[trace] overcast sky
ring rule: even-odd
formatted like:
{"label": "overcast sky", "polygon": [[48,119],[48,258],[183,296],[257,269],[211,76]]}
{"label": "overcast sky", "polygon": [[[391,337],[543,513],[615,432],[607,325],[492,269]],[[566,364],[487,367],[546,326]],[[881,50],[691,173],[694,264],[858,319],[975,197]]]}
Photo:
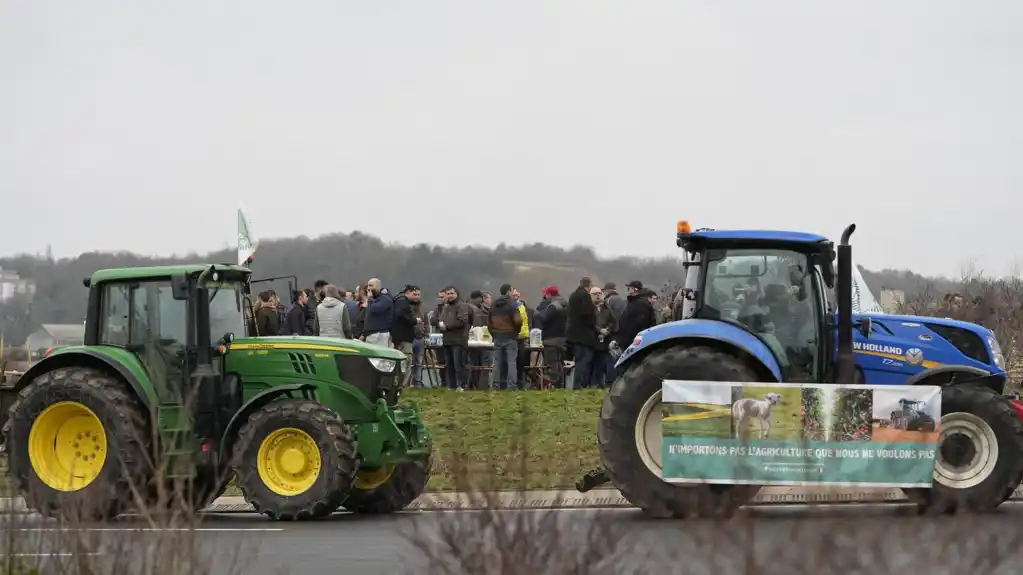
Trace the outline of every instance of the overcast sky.
{"label": "overcast sky", "polygon": [[673,255],[675,220],[688,217],[696,227],[784,228],[819,232],[837,239],[846,223],[858,223],[856,259],[868,268],[897,267],[953,275],[972,258],[990,273],[1005,274],[1023,255],[1018,233],[1023,177],[1023,116],[1020,112],[1023,2],[1016,1],[593,1],[271,1],[8,0],[0,4],[0,253],[43,252],[48,242],[58,257],[95,249],[165,254],[234,246],[236,210],[242,202],[259,238],[362,230],[389,241],[449,244],[541,242],[592,245],[600,254]]}

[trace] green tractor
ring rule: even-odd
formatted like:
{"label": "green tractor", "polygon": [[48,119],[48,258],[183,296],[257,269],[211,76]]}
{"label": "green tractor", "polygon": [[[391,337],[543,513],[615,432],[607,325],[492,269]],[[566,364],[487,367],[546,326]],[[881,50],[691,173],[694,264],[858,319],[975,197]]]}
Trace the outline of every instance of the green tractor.
{"label": "green tractor", "polygon": [[205,264],[101,270],[84,281],[89,293],[84,345],[55,348],[0,395],[2,433],[13,485],[31,507],[48,516],[61,516],[75,507],[98,519],[112,517],[142,505],[166,504],[166,493],[197,511],[225,492],[232,476],[249,504],[274,520],[320,519],[341,508],[358,513],[389,513],[403,509],[424,491],[431,469],[432,441],[415,405],[400,402],[405,356],[397,350],[358,341],[315,337],[240,337],[246,333],[251,270],[236,265]]}

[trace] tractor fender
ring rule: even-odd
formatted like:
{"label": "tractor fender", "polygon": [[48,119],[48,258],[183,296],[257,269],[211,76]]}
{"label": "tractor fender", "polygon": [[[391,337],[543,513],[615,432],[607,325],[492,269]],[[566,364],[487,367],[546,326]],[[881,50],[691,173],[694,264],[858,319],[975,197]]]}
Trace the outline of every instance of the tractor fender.
{"label": "tractor fender", "polygon": [[[925,383],[929,379],[939,376],[955,374],[966,376],[960,379],[992,388],[998,393],[1002,392],[1007,375],[1003,372],[992,372],[977,367],[961,365],[942,365],[937,367],[924,370],[907,379],[903,385],[916,385]],[[939,385],[955,384],[959,382],[943,382]],[[938,377],[939,381],[945,378]]]}
{"label": "tractor fender", "polygon": [[147,412],[153,408],[154,399],[131,370],[126,366],[103,353],[92,349],[80,348],[63,352],[53,353],[38,362],[22,375],[13,388],[13,392],[17,394],[37,377],[50,371],[64,367],[81,366],[112,370],[128,383],[135,395],[144,405]]}
{"label": "tractor fender", "polygon": [[259,393],[250,399],[232,416],[225,429],[220,442],[220,460],[229,465],[234,436],[240,428],[244,421],[246,421],[250,414],[282,396],[290,396],[295,392],[315,396],[315,385],[308,383],[301,384],[287,384],[277,386]]}
{"label": "tractor fender", "polygon": [[697,341],[702,340],[724,344],[731,349],[745,352],[758,361],[765,375],[769,373],[778,381],[783,380],[779,361],[765,342],[745,329],[727,322],[704,319],[686,319],[663,324],[652,327],[639,333],[631,345],[622,354],[614,366],[621,368],[636,358],[644,356],[643,352],[655,347],[661,347],[684,341]]}

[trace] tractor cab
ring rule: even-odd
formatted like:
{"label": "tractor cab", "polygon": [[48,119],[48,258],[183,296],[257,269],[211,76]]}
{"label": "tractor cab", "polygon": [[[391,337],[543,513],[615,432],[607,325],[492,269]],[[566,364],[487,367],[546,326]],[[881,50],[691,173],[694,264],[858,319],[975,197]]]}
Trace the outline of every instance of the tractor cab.
{"label": "tractor cab", "polygon": [[152,388],[145,391],[164,412],[176,409],[188,403],[199,440],[219,438],[232,414],[241,406],[241,393],[237,386],[223,385],[223,356],[233,337],[246,335],[245,307],[250,271],[246,268],[229,265],[185,265],[177,266],[100,270],[82,282],[90,289],[84,345],[116,354],[132,354],[146,373]]}
{"label": "tractor cab", "polygon": [[826,381],[832,370],[834,322],[832,312],[836,308],[829,292],[835,285],[835,250],[831,241],[814,234],[772,231],[737,231],[691,230],[687,222],[679,222],[677,244],[684,249],[685,287],[681,290],[675,320],[704,320],[703,325],[709,329],[715,323],[722,326],[720,330],[740,330],[753,336],[772,356],[782,380],[796,382]]}
{"label": "tractor cab", "polygon": [[899,401],[900,408],[904,410],[923,411],[926,407],[926,402],[921,400],[901,399]]}

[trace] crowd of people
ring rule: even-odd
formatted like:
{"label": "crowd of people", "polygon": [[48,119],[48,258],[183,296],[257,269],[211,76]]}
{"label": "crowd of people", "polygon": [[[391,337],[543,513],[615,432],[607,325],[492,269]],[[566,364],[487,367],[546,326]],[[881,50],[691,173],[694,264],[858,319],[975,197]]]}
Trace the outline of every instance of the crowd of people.
{"label": "crowd of people", "polygon": [[[409,284],[395,296],[375,277],[351,292],[320,279],[312,288],[294,292],[291,304],[284,304],[273,290],[260,292],[254,302],[250,331],[260,336],[308,335],[354,339],[396,348],[406,355],[412,368],[411,385],[423,386],[423,363],[431,334],[439,334],[443,386],[453,390],[488,388],[511,390],[528,388],[530,351],[541,346],[547,380],[556,388],[564,388],[569,374],[575,389],[609,386],[617,376],[614,358],[630,345],[639,332],[667,319],[656,311],[658,295],[638,281],[630,281],[623,296],[610,281],[600,289],[586,276],[566,298],[556,285],[542,289],[541,300],[534,308],[513,284],[502,284],[497,295],[477,289],[464,299],[456,286],[448,286],[438,292],[433,308],[424,309],[420,286]],[[493,345],[469,345],[473,328],[485,328]],[[531,345],[531,335],[540,340],[542,346]],[[481,375],[489,371],[488,383]]]}

